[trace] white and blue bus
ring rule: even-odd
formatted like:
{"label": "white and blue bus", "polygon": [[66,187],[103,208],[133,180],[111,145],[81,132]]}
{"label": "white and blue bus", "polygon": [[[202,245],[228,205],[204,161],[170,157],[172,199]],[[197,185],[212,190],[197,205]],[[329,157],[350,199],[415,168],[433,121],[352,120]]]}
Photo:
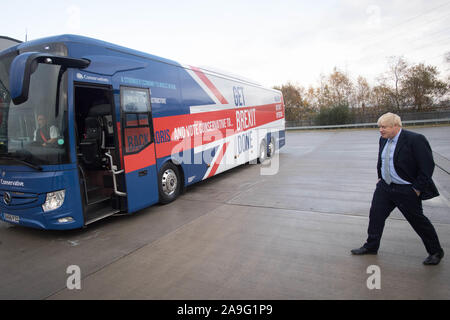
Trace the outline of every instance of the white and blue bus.
{"label": "white and blue bus", "polygon": [[285,143],[285,123],[283,98],[281,92],[235,76],[194,67],[94,39],[72,35],[62,35],[22,43],[0,52],[0,218],[9,223],[44,229],[69,229],[80,228],[100,219],[121,212],[130,214],[156,203],[167,203],[175,200],[185,187],[245,163],[270,157]]}

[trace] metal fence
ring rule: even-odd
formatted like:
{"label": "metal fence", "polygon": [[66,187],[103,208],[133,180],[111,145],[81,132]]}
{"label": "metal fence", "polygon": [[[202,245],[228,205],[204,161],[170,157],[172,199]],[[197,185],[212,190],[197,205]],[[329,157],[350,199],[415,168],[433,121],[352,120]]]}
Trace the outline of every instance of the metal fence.
{"label": "metal fence", "polygon": [[[378,126],[376,122],[372,123],[358,123],[339,125],[312,126],[304,126],[290,127],[286,126],[286,130],[306,130],[327,129],[343,129],[348,128],[346,129],[355,128],[377,128]],[[432,124],[450,124],[450,116],[449,118],[437,119],[415,120],[410,120],[402,121],[403,126],[429,125]]]}
{"label": "metal fence", "polygon": [[[340,128],[363,127],[370,127],[377,126],[376,123],[380,114],[368,114],[364,115],[354,115],[353,121],[351,123],[339,125],[332,125],[320,126],[316,125],[314,118],[296,121],[286,121],[286,128],[304,129],[319,128]],[[396,112],[401,118],[403,123],[408,124],[417,124],[424,123],[422,124],[448,123],[448,119],[450,119],[450,108],[443,108],[434,111],[420,112]]]}

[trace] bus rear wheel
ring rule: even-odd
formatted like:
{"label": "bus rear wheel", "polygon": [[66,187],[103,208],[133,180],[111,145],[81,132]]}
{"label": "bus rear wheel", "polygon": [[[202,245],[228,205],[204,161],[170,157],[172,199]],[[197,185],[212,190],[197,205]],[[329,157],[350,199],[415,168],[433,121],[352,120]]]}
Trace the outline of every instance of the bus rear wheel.
{"label": "bus rear wheel", "polygon": [[180,174],[178,169],[172,162],[166,162],[162,167],[159,172],[159,195],[161,204],[166,204],[171,202],[175,200],[179,196],[181,188],[181,183]]}
{"label": "bus rear wheel", "polygon": [[259,151],[258,163],[263,163],[267,158],[267,146],[265,141],[264,139],[261,143]]}
{"label": "bus rear wheel", "polygon": [[272,158],[275,152],[275,142],[274,138],[272,138],[269,144],[268,151],[268,158]]}

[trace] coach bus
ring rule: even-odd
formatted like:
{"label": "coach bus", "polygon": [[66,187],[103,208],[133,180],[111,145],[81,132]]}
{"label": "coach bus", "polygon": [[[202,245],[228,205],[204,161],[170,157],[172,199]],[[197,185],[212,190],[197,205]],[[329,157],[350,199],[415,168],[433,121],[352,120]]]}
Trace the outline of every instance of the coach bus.
{"label": "coach bus", "polygon": [[73,35],[62,35],[22,43],[0,52],[0,218],[9,223],[43,229],[71,229],[80,228],[100,219],[119,213],[131,214],[156,203],[166,204],[174,200],[188,186],[245,163],[266,160],[285,144],[285,126],[283,96],[280,92],[231,74],[195,67],[94,39]]}

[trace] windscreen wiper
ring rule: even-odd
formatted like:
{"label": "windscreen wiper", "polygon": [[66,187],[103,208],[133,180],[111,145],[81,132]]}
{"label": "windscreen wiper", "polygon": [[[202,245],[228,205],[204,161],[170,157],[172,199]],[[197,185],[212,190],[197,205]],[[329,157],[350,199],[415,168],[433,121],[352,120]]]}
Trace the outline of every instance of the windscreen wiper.
{"label": "windscreen wiper", "polygon": [[40,166],[25,160],[9,156],[9,155],[0,154],[0,159],[13,160],[21,163],[26,165],[27,166],[39,171],[41,171],[44,169]]}

